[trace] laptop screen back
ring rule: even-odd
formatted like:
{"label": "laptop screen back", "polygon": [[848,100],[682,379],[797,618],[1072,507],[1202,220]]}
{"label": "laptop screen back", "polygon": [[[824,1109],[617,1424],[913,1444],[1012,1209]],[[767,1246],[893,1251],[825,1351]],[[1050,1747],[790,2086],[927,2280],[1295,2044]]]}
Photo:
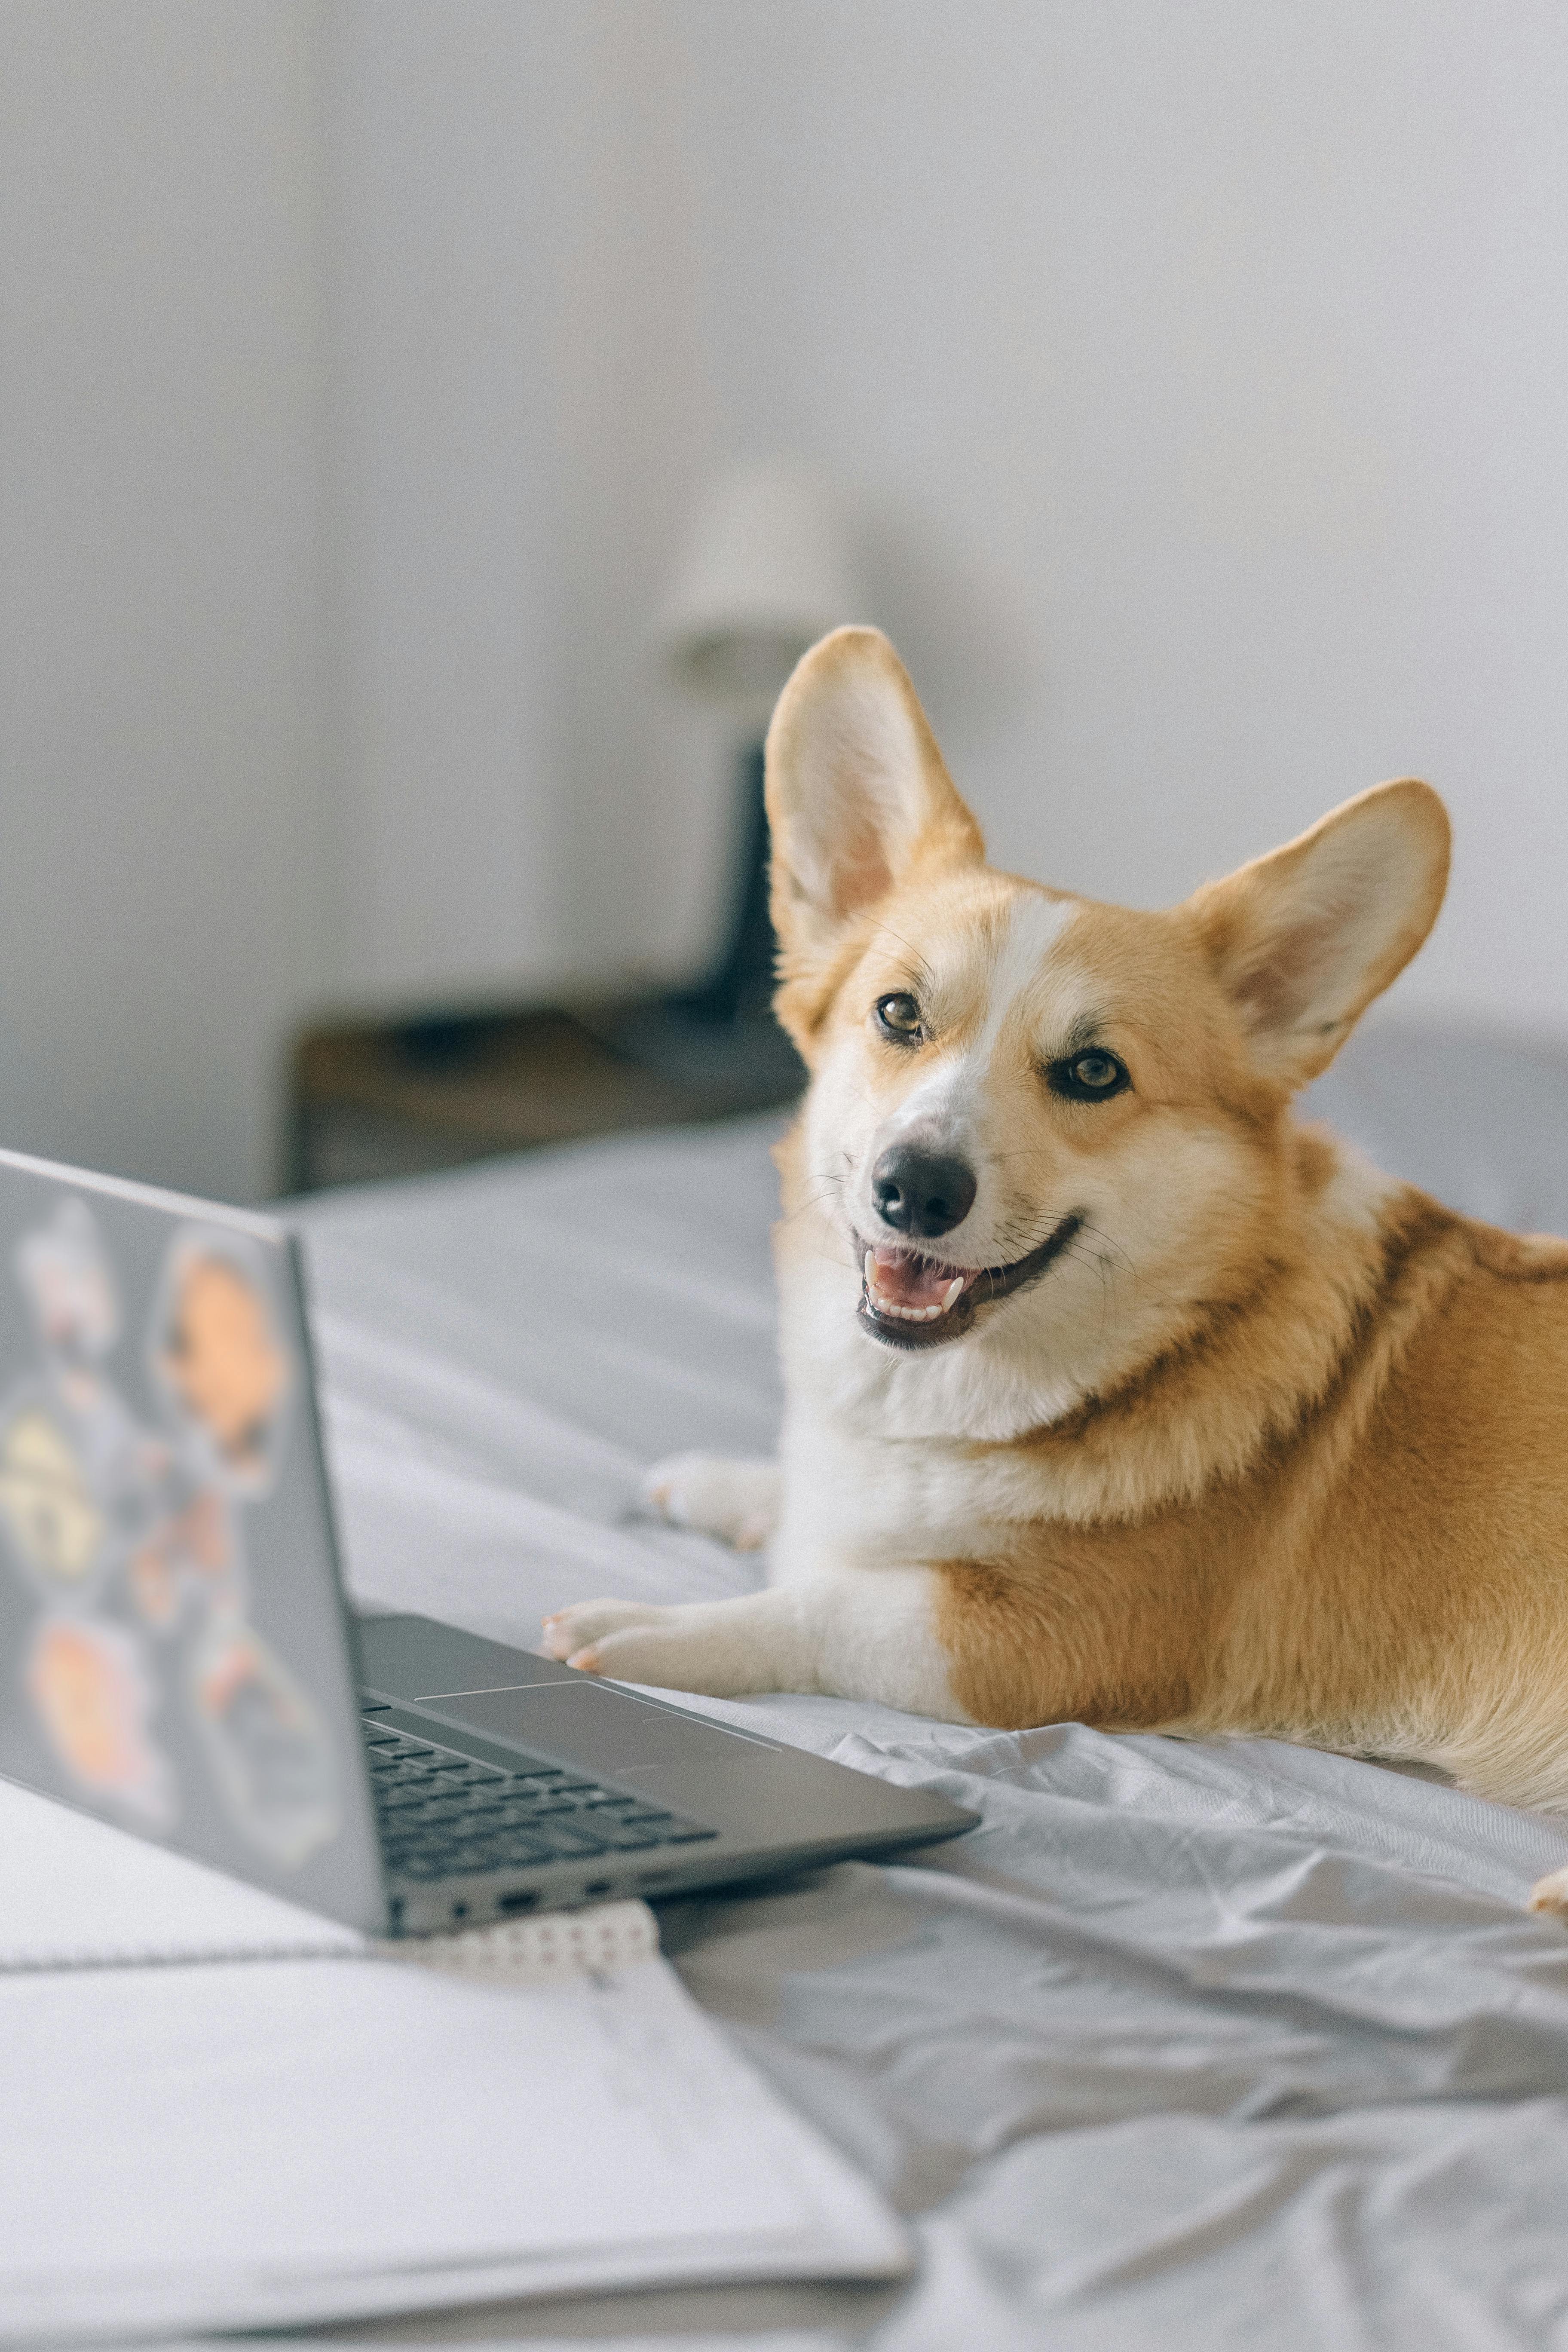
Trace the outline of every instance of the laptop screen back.
{"label": "laptop screen back", "polygon": [[288,1233],[274,1223],[0,1153],[0,1771],[357,1925],[379,1927],[384,1907],[344,1633],[296,1261]]}

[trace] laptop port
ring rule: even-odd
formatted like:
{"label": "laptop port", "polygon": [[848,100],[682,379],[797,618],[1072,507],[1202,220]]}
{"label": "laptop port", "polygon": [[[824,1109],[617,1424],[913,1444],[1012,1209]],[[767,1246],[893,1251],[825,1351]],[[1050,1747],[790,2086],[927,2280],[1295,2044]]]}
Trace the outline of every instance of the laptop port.
{"label": "laptop port", "polygon": [[584,1888],[584,1895],[592,1897],[601,1896],[609,1893],[614,1884],[613,1880],[601,1879],[585,1883]]}
{"label": "laptop port", "polygon": [[501,1895],[498,1899],[497,1908],[500,1913],[508,1915],[527,1911],[534,1907],[539,1900],[536,1891],[517,1891]]}

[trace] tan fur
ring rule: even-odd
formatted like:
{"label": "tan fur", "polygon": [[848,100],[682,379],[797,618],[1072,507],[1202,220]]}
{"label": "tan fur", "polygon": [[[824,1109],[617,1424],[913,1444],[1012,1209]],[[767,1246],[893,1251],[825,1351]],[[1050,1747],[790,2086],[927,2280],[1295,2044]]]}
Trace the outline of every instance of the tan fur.
{"label": "tan fur", "polygon": [[[809,655],[782,701],[768,748],[776,921],[784,946],[778,1012],[814,1072],[803,1115],[780,1154],[784,1216],[776,1234],[789,1410],[774,1578],[807,1632],[754,1669],[757,1687],[791,1674],[825,1689],[868,1685],[809,1632],[825,1579],[873,1597],[885,1567],[929,1576],[931,1658],[912,1641],[901,1702],[1004,1727],[1073,1718],[1111,1729],[1268,1736],[1439,1764],[1471,1789],[1516,1802],[1568,1809],[1568,1242],[1500,1234],[1364,1168],[1328,1131],[1299,1126],[1289,1104],[1426,938],[1447,880],[1447,823],[1435,793],[1410,781],[1362,795],[1284,849],[1159,914],[1106,907],[992,870],[891,648],[872,631],[843,631]],[[979,1307],[963,1335],[903,1357],[854,1328],[872,1158],[911,1120],[963,1139],[983,1181],[970,1215],[928,1254],[962,1269],[1019,1261],[1072,1212],[1073,1244],[1029,1286]],[[1054,1092],[1045,1074],[1089,1035],[1131,1074],[1125,1092],[1087,1104]],[[917,1046],[888,1040],[873,1007],[903,990],[921,1007]],[[574,1654],[617,1672],[608,1643]],[[640,1669],[662,1679],[646,1636]]]}
{"label": "tan fur", "polygon": [[[1520,1241],[1469,1223],[1400,1187],[1365,1234],[1327,1229],[1315,1211],[1339,1158],[1331,1138],[1295,1127],[1275,1088],[1236,1055],[1232,1011],[1194,966],[1245,954],[1258,883],[1252,870],[1163,916],[1092,908],[1093,936],[1078,946],[1108,1003],[1137,1002],[1138,1093],[1094,1110],[1090,1146],[1104,1149],[1110,1121],[1181,1115],[1191,1099],[1226,1119],[1250,1183],[1233,1242],[1152,1357],[1055,1423],[1005,1442],[1052,1472],[1056,1512],[1020,1529],[1005,1554],[943,1564],[940,1635],[952,1657],[954,1696],[977,1720],[1008,1726],[1068,1717],[1115,1728],[1268,1733],[1338,1747],[1438,1758],[1463,1780],[1521,1801],[1568,1801],[1568,1243]],[[900,885],[853,916],[830,961],[796,971],[786,951],[779,1013],[810,1057],[854,973],[872,991],[900,977],[898,940],[982,919],[991,875],[973,873],[963,829],[941,802],[939,821]],[[1415,950],[1437,908],[1425,904],[1404,928],[1332,1036],[1303,1055],[1297,1080],[1317,1074],[1355,1016]],[[1053,1108],[1037,1091],[1016,1108],[1022,1147]]]}

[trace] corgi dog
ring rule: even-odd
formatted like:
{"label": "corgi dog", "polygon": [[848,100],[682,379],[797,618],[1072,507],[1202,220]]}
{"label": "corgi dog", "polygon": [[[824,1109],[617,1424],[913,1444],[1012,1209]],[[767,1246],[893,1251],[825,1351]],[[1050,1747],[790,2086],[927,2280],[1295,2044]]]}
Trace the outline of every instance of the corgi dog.
{"label": "corgi dog", "polygon": [[[771,1544],[770,1582],[748,1597],[666,1609],[602,1601],[546,1620],[548,1652],[590,1672],[723,1696],[780,1689],[857,1697],[963,1724],[1019,1727],[1070,1718],[1110,1730],[1262,1736],[1437,1767],[1467,1789],[1514,1804],[1568,1810],[1568,1242],[1494,1231],[1384,1175],[1289,1106],[1426,939],[1447,887],[1450,826],[1437,794],[1413,779],[1365,791],[1288,845],[1162,912],[1125,910],[993,869],[898,656],[879,632],[847,628],[807,652],[776,706],[765,753],[781,1019],[811,1071],[801,1114],[779,1151],[784,1215],[774,1233],[786,1406],[778,1465],[680,1456],[652,1474],[649,1498],[672,1519],[745,1545]],[[1567,1871],[1536,1889],[1536,1904],[1568,1915]]]}

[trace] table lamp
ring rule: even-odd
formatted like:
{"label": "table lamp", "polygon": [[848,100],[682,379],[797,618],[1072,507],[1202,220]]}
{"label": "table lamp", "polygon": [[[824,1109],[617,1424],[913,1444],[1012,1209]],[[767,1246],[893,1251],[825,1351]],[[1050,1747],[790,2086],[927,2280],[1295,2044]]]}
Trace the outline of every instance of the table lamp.
{"label": "table lamp", "polygon": [[859,601],[839,517],[820,481],[800,466],[774,463],[740,467],[715,482],[704,501],[656,624],[655,641],[670,677],[685,692],[728,715],[732,728],[741,806],[722,950],[699,982],[648,1010],[616,1040],[621,1049],[677,1074],[755,1073],[760,1096],[775,1099],[783,1064],[799,1065],[771,1014],[775,943],[768,907],[768,836],[763,798],[763,736],[774,701],[801,655],[825,632],[858,614]]}
{"label": "table lamp", "polygon": [[658,619],[658,635],[671,677],[689,694],[730,714],[736,738],[742,815],[725,950],[709,976],[687,999],[694,1012],[705,1004],[715,1022],[738,1019],[772,997],[773,940],[767,905],[767,835],[763,799],[763,739],[773,704],[799,657],[825,632],[857,614],[858,600],[839,520],[821,482],[800,467],[776,463],[739,467],[714,483],[704,501]]}

